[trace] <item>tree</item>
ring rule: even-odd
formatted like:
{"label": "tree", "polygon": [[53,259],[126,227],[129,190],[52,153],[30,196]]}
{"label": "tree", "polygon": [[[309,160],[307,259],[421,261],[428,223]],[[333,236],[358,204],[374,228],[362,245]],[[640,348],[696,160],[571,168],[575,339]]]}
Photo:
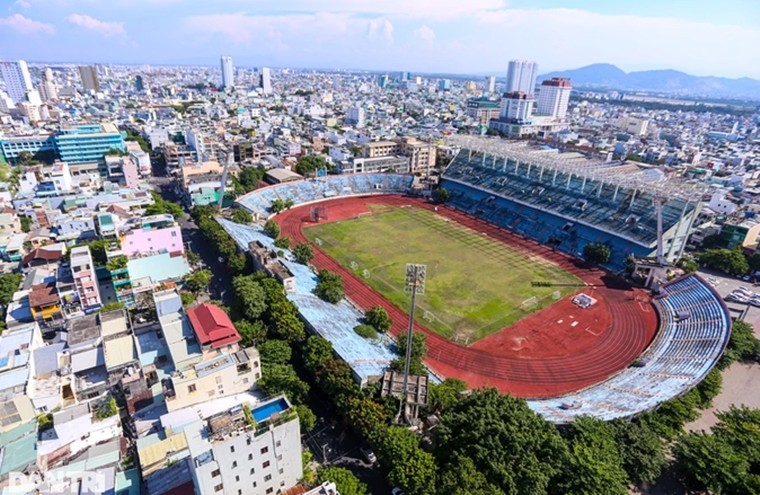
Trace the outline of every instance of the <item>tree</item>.
{"label": "tree", "polygon": [[593,263],[602,265],[609,262],[611,254],[610,248],[606,244],[600,243],[589,243],[584,246],[583,251],[583,255],[586,260]]}
{"label": "tree", "polygon": [[313,259],[314,254],[312,248],[309,244],[305,243],[298,243],[292,250],[292,252],[297,261],[303,264],[306,264]]}
{"label": "tree", "polygon": [[655,431],[659,436],[670,440],[680,434],[685,424],[698,418],[699,414],[697,407],[700,400],[698,392],[693,389],[679,398],[662,403],[656,411],[647,413],[640,416],[640,420]]}
{"label": "tree", "polygon": [[745,275],[749,270],[749,264],[741,249],[741,245],[733,249],[709,249],[703,252],[698,255],[699,262],[707,267],[722,271],[734,275]]}
{"label": "tree", "polygon": [[459,454],[455,454],[448,465],[442,466],[439,470],[439,481],[437,493],[449,495],[495,495],[505,493],[489,482],[483,474],[479,472],[470,458],[463,456]]}
{"label": "tree", "polygon": [[353,378],[352,371],[349,365],[342,360],[330,359],[324,363],[317,374],[317,381],[322,389],[334,402],[339,409],[347,407],[348,401],[360,394],[360,390]]}
{"label": "tree", "polygon": [[22,215],[18,217],[20,218],[19,219],[22,232],[28,233],[31,229],[32,221],[28,216]]}
{"label": "tree", "polygon": [[253,221],[252,215],[247,211],[241,208],[234,209],[232,216],[232,221],[236,223],[246,225],[252,223]]}
{"label": "tree", "polygon": [[183,308],[187,308],[191,305],[196,301],[196,295],[191,292],[180,292],[180,296]]}
{"label": "tree", "polygon": [[290,400],[294,404],[302,404],[305,400],[309,390],[309,385],[300,379],[291,365],[287,364],[273,364],[263,368],[262,373],[262,377],[257,383],[260,389],[268,396],[272,396],[283,392]]}
{"label": "tree", "polygon": [[332,345],[329,341],[318,335],[313,335],[308,338],[304,347],[303,354],[304,363],[308,371],[315,374],[322,368],[323,364],[334,357],[334,353]]}
{"label": "tree", "polygon": [[376,306],[365,312],[364,318],[367,324],[375,328],[378,332],[385,333],[390,329],[392,323],[385,309],[380,306]]}
{"label": "tree", "polygon": [[122,302],[114,301],[115,302],[110,302],[104,305],[99,308],[98,313],[104,313],[124,308],[124,304]]}
{"label": "tree", "polygon": [[212,273],[208,270],[199,270],[187,275],[184,280],[187,288],[192,292],[196,294],[208,290],[212,277]]}
{"label": "tree", "polygon": [[258,319],[264,312],[267,308],[264,290],[259,283],[250,276],[238,276],[233,279],[233,289],[235,296],[243,315],[248,319],[252,321]]}
{"label": "tree", "polygon": [[757,467],[760,456],[760,410],[732,406],[729,411],[717,412],[719,422],[713,429],[712,435],[699,432],[688,433],[680,438],[674,448],[675,457],[693,487],[700,490],[707,490],[718,495],[760,494],[760,472]]}
{"label": "tree", "polygon": [[246,193],[256,188],[257,184],[264,178],[264,172],[262,169],[254,167],[243,167],[238,174],[237,180],[241,185]]}
{"label": "tree", "polygon": [[699,398],[699,402],[698,407],[701,409],[711,408],[713,399],[718,396],[722,389],[722,375],[719,368],[715,367],[709,372],[697,386],[696,388]]}
{"label": "tree", "polygon": [[567,428],[566,433],[569,449],[569,455],[565,464],[563,471],[558,478],[556,487],[559,493],[567,494],[590,495],[627,494],[627,474],[623,468],[623,459],[614,436],[615,431],[611,424],[589,416],[582,416],[575,419]]}
{"label": "tree", "polygon": [[19,273],[5,273],[0,275],[0,304],[5,308],[11,300],[13,295],[18,289],[23,279],[23,275]]}
{"label": "tree", "polygon": [[710,249],[719,248],[724,246],[724,242],[722,236],[718,234],[707,236],[703,239],[702,246],[703,249]]}
{"label": "tree", "polygon": [[241,345],[244,347],[257,346],[266,340],[267,330],[266,326],[260,319],[252,322],[245,320],[240,320],[234,323],[235,326],[241,336]]}
{"label": "tree", "polygon": [[171,214],[176,221],[183,216],[184,212],[182,208],[179,204],[165,200],[162,196],[155,192],[151,192],[154,203],[150,205],[145,209],[145,215]]}
{"label": "tree", "polygon": [[[423,359],[427,353],[426,335],[420,332],[414,332],[412,339],[412,349],[410,363],[410,373],[417,375],[424,375],[428,373],[422,363]],[[404,371],[407,341],[407,334],[403,333],[398,336],[397,345],[397,352],[401,357],[393,360],[391,364],[391,368],[400,372]]]}
{"label": "tree", "polygon": [[285,201],[281,199],[277,198],[273,200],[272,199],[269,210],[273,213],[277,214],[283,211],[287,208],[287,205]]}
{"label": "tree", "polygon": [[322,269],[317,274],[318,281],[314,289],[314,294],[323,300],[331,303],[336,304],[342,300],[344,296],[343,285],[343,280],[338,274]]}
{"label": "tree", "polygon": [[265,366],[276,364],[285,364],[289,362],[291,358],[292,352],[290,345],[286,342],[282,340],[272,339],[262,343],[258,347],[259,352],[262,365]]}
{"label": "tree", "polygon": [[360,482],[352,472],[347,469],[339,467],[330,467],[318,470],[318,480],[320,484],[329,481],[335,482],[338,492],[342,495],[366,495],[367,491],[367,486]]}
{"label": "tree", "polygon": [[384,426],[389,422],[390,418],[385,409],[381,405],[369,398],[363,397],[351,397],[347,402],[344,412],[349,423],[359,435],[373,442],[378,441],[378,435],[382,434],[384,430]]}
{"label": "tree", "polygon": [[760,356],[760,341],[754,335],[753,327],[743,321],[734,321],[732,328],[729,342],[719,365],[722,369],[736,361],[758,359]]}
{"label": "tree", "polygon": [[546,493],[553,479],[559,474],[567,455],[567,447],[554,426],[529,409],[525,401],[500,394],[494,388],[476,391],[457,402],[443,415],[439,426],[435,455],[440,465],[451,466],[459,456],[471,459],[476,470],[482,474],[488,482],[509,495]]}
{"label": "tree", "polygon": [[428,406],[431,411],[436,412],[445,411],[454,406],[461,399],[461,394],[467,390],[467,384],[461,380],[453,378],[448,378],[440,384],[429,383],[428,388]]}
{"label": "tree", "polygon": [[756,252],[749,256],[747,260],[751,271],[754,273],[755,272],[760,271],[760,252]]}
{"label": "tree", "polygon": [[305,431],[310,431],[314,429],[314,425],[317,424],[317,417],[312,411],[309,407],[302,404],[299,404],[293,407],[298,415],[298,422],[301,423],[301,428]]}
{"label": "tree", "polygon": [[378,458],[382,465],[392,466],[388,475],[388,480],[393,484],[400,487],[408,495],[424,495],[432,492],[435,481],[435,461],[432,455],[422,450],[419,444],[419,439],[415,433],[405,427],[395,426],[389,426],[377,439],[375,445]]}
{"label": "tree", "polygon": [[269,312],[270,316],[272,333],[280,338],[292,343],[299,342],[305,339],[305,328],[302,321],[299,318],[296,310],[292,302],[285,299],[271,304]]}
{"label": "tree", "polygon": [[360,336],[366,339],[377,339],[378,334],[374,327],[370,325],[365,324],[361,324],[354,327],[354,331]]}
{"label": "tree", "polygon": [[97,404],[95,408],[94,413],[96,419],[100,420],[116,415],[118,412],[118,407],[116,401],[114,397],[108,394],[102,401]]}
{"label": "tree", "polygon": [[448,189],[441,187],[437,187],[439,188],[434,189],[432,194],[433,200],[437,203],[445,203],[449,201],[451,194]]}
{"label": "tree", "polygon": [[275,247],[282,249],[288,249],[292,240],[288,237],[278,237],[274,242]]}
{"label": "tree", "polygon": [[678,268],[682,269],[686,273],[693,273],[697,271],[699,267],[698,263],[693,259],[689,257],[685,257],[679,259],[675,264]]}
{"label": "tree", "polygon": [[317,170],[332,170],[335,168],[330,164],[329,164],[323,155],[308,155],[301,158],[296,165],[295,170],[298,174],[305,176],[311,175],[315,175]]}
{"label": "tree", "polygon": [[279,236],[280,232],[280,227],[275,221],[270,219],[265,223],[264,228],[264,233],[273,239],[275,239]]}
{"label": "tree", "polygon": [[630,421],[623,419],[616,419],[611,424],[615,431],[615,439],[622,455],[623,467],[627,473],[629,479],[635,483],[652,483],[659,477],[666,462],[664,445],[655,431],[651,429],[648,425],[637,420]]}

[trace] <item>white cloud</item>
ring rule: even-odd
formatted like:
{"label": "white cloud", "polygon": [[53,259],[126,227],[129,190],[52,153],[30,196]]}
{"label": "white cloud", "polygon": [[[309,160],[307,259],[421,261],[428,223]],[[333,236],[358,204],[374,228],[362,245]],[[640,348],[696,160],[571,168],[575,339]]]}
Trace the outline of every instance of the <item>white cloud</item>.
{"label": "white cloud", "polygon": [[55,30],[54,26],[50,24],[37,21],[27,18],[20,14],[15,14],[8,17],[0,18],[0,26],[5,26],[16,31],[21,34],[25,35],[41,33],[50,34],[54,34]]}
{"label": "white cloud", "polygon": [[96,32],[101,35],[107,37],[122,37],[126,38],[127,34],[123,22],[109,22],[96,19],[88,15],[78,14],[71,14],[66,19],[68,23]]}
{"label": "white cloud", "polygon": [[424,25],[414,31],[414,35],[423,41],[431,45],[435,39],[435,31],[428,26]]}
{"label": "white cloud", "polygon": [[15,0],[14,5],[19,7],[21,8],[28,9],[32,7],[32,4],[25,0]]}

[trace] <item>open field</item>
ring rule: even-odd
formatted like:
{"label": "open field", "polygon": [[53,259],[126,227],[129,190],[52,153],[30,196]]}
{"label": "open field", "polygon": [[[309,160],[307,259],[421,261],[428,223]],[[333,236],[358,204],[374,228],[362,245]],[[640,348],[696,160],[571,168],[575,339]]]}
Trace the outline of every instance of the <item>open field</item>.
{"label": "open field", "polygon": [[[372,213],[352,219],[307,227],[304,232],[308,238],[386,298],[405,311],[409,309],[408,295],[403,292],[405,263],[425,263],[428,267],[426,295],[418,297],[417,321],[440,335],[464,344],[468,344],[500,330],[520,319],[554,303],[557,291],[563,297],[578,290],[577,284],[583,283],[580,279],[545,259],[516,250],[481,233],[474,231],[426,209],[371,206]],[[533,280],[570,285],[551,287],[531,287]],[[534,296],[537,302],[531,308],[522,308],[523,302]]]}

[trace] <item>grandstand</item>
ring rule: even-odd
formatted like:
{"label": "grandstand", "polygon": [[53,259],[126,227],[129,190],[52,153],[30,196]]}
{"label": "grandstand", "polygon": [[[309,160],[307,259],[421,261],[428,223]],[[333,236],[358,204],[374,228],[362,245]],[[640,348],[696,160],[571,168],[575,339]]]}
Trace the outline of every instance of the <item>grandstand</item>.
{"label": "grandstand", "polygon": [[[381,335],[377,340],[369,340],[360,336],[354,331],[354,327],[363,322],[363,313],[345,300],[337,304],[326,303],[312,293],[316,283],[316,276],[309,267],[293,261],[286,257],[282,261],[296,277],[296,291],[286,295],[298,308],[310,331],[319,335],[331,342],[337,355],[350,366],[358,382],[364,384],[371,380],[381,377],[385,369],[396,356],[393,349],[394,344],[387,336]],[[260,227],[238,224],[222,218],[216,219],[236,242],[242,251],[247,252],[250,241],[259,241],[270,249],[275,249],[271,238],[265,235]]]}
{"label": "grandstand", "polygon": [[718,361],[730,338],[731,318],[720,296],[707,282],[695,275],[689,275],[665,285],[660,297],[655,299],[655,305],[660,317],[660,328],[653,342],[634,364],[608,379],[576,393],[548,400],[528,401],[531,408],[553,422],[566,423],[580,415],[591,415],[606,420],[622,417],[630,417],[655,408],[663,402],[683,394],[699,383]]}
{"label": "grandstand", "polygon": [[333,175],[300,181],[280,184],[252,191],[236,200],[240,205],[263,218],[269,216],[272,201],[276,199],[291,200],[297,205],[319,202],[334,198],[358,195],[381,194],[404,194],[412,187],[413,176],[398,174],[353,174],[351,175]]}
{"label": "grandstand", "polygon": [[577,153],[561,153],[555,149],[517,142],[462,136],[452,136],[451,143],[462,147],[443,175],[442,186],[451,192],[450,205],[467,213],[511,230],[575,256],[581,254],[585,244],[599,242],[608,244],[612,251],[610,267],[621,268],[627,255],[650,256],[655,254],[657,247],[658,216],[655,201],[661,202],[664,256],[672,261],[682,255],[693,221],[699,213],[701,192],[696,184],[670,180],[658,169],[643,169],[636,164],[595,160]]}

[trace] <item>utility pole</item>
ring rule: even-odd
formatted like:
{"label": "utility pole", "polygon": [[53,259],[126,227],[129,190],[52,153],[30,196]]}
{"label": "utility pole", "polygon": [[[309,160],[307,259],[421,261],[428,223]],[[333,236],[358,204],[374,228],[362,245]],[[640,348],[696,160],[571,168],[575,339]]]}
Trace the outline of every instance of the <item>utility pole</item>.
{"label": "utility pole", "polygon": [[[408,387],[414,328],[416,301],[416,294],[424,295],[426,279],[426,265],[406,263],[405,292],[411,292],[411,304],[409,314],[405,359],[404,373],[402,394],[399,415],[399,419],[406,411],[406,407],[408,400]],[[408,424],[408,418],[405,418]]]}

